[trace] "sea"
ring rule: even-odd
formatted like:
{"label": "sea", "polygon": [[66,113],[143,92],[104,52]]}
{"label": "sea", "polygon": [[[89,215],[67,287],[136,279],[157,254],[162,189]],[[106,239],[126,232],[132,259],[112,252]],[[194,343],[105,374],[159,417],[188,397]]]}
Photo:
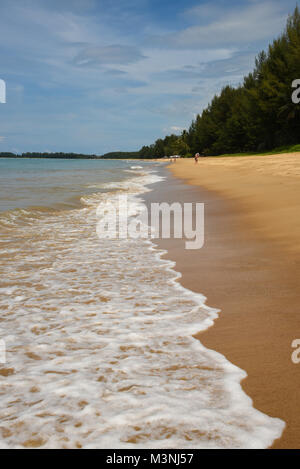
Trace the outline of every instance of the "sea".
{"label": "sea", "polygon": [[182,287],[173,263],[162,258],[164,252],[158,249],[151,239],[103,239],[97,233],[100,203],[118,204],[119,196],[126,195],[134,208],[129,214],[133,219],[144,209],[143,194],[168,181],[160,163],[137,161],[40,159],[10,159],[0,158],[0,345],[2,349],[2,362],[0,366],[0,448],[117,448],[121,449],[162,448],[267,448],[282,434],[284,423],[256,410],[240,384],[247,374],[215,351],[206,349],[193,335],[212,326],[219,312],[207,306],[209,300]]}

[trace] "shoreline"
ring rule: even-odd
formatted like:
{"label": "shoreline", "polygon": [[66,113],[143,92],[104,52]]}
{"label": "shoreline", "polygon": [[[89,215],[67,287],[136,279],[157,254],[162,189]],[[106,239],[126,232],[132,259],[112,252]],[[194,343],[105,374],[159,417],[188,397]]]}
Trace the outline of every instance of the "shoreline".
{"label": "shoreline", "polygon": [[[283,425],[255,412],[250,401],[241,391],[240,381],[245,374],[212,351],[206,350],[195,337],[201,327],[206,328],[217,315],[203,307],[204,298],[180,287],[179,276],[173,268],[174,263],[163,260],[150,239],[143,241],[129,237],[122,240],[99,239],[95,228],[99,218],[96,209],[101,199],[106,204],[108,198],[116,209],[119,205],[119,197],[125,190],[134,204],[142,209],[141,198],[149,186],[155,183],[161,185],[162,179],[154,175],[151,167],[149,173],[142,171],[123,184],[113,184],[114,191],[93,201],[90,209],[66,216],[62,214],[36,223],[16,224],[8,244],[15,251],[3,252],[2,265],[6,278],[1,301],[3,328],[10,339],[7,365],[0,372],[0,380],[11,389],[2,396],[3,409],[9,409],[9,415],[5,415],[1,446],[74,448],[99,446],[137,449],[150,446],[159,449],[181,448],[266,447],[280,434]],[[32,258],[32,244],[37,254]],[[15,268],[10,268],[13,255]]]}
{"label": "shoreline", "polygon": [[[260,225],[262,213],[267,222],[275,222],[274,214],[268,212],[261,202],[265,189],[259,195],[257,179],[267,178],[270,192],[274,183],[276,188],[285,186],[282,175],[274,174],[275,182],[271,181],[269,174],[258,174],[251,168],[235,168],[234,174],[229,174],[233,168],[227,168],[228,176],[224,179],[225,170],[222,166],[216,176],[215,162],[207,164],[208,159],[203,159],[202,172],[203,178],[195,174],[195,166],[192,160],[180,161],[170,167],[168,184],[158,187],[146,197],[146,201],[183,202],[204,202],[206,209],[206,244],[200,251],[185,251],[182,240],[154,240],[158,247],[167,250],[166,258],[176,262],[175,270],[182,274],[180,282],[184,287],[206,296],[208,306],[222,310],[213,327],[196,336],[205,347],[218,351],[235,365],[247,372],[248,376],[242,383],[243,389],[252,400],[255,408],[272,417],[276,417],[286,422],[286,428],[281,439],[274,442],[273,448],[300,448],[300,417],[297,412],[299,405],[297,390],[300,385],[300,366],[292,363],[292,341],[300,337],[300,331],[298,315],[300,266],[297,246],[289,245],[297,234],[297,225],[289,226],[291,238],[284,244],[287,228],[277,229],[275,236],[268,236],[268,229]],[[234,181],[230,195],[226,191],[230,178],[234,180],[248,178],[249,184],[245,189],[255,194],[255,200],[251,200],[251,208],[245,212],[245,193],[239,194],[239,188]],[[292,178],[291,192],[297,191],[294,179],[298,177],[296,171]],[[254,221],[255,216],[254,207],[259,203],[258,218]],[[291,199],[282,197],[288,205]],[[211,184],[208,189],[207,179]]]}

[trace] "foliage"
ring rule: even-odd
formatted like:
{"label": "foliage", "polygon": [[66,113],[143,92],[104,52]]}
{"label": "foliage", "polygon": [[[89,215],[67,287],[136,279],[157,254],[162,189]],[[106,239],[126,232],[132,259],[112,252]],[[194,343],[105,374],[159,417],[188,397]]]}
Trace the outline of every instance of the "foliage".
{"label": "foliage", "polygon": [[184,156],[198,152],[205,155],[216,155],[234,153],[264,152],[280,146],[294,145],[299,142],[300,124],[300,104],[294,104],[291,98],[293,90],[292,83],[295,79],[300,79],[300,13],[297,6],[293,14],[289,18],[284,33],[270,45],[267,52],[261,52],[257,57],[254,71],[247,76],[239,87],[225,86],[219,95],[215,96],[207,108],[195,118],[188,131],[184,131],[181,136],[170,135],[163,140],[157,140],[154,145],[141,149],[142,155],[147,153],[157,156],[176,154]]}

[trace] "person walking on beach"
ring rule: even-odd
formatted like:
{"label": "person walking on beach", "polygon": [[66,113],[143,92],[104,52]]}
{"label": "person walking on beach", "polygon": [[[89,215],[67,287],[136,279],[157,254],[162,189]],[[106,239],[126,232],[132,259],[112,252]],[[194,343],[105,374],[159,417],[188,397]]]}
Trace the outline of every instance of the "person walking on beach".
{"label": "person walking on beach", "polygon": [[198,153],[196,153],[195,156],[194,160],[195,158],[195,164],[198,164],[198,160],[200,156],[200,154]]}

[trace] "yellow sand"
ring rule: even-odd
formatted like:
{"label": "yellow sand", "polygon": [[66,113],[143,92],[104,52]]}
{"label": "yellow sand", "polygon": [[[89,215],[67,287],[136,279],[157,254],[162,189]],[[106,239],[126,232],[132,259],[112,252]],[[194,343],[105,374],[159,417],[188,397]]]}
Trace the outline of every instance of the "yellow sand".
{"label": "yellow sand", "polygon": [[171,166],[171,170],[175,176],[187,180],[190,184],[199,185],[211,190],[217,191],[232,199],[236,199],[243,208],[246,220],[255,225],[259,233],[275,241],[290,251],[300,254],[300,153],[292,153],[267,156],[204,158],[200,158],[197,166],[193,160],[187,159],[178,161]]}
{"label": "yellow sand", "polygon": [[[183,275],[181,280],[185,287],[206,294],[208,305],[221,309],[220,317],[212,328],[198,336],[204,345],[225,355],[230,361],[246,371],[249,376],[242,386],[253,400],[255,407],[271,416],[281,418],[287,425],[282,438],[274,444],[274,448],[300,448],[300,366],[292,363],[292,341],[300,337],[300,153],[268,156],[201,158],[196,166],[193,160],[181,160],[169,166],[174,175],[194,185],[194,200],[206,203],[205,246],[199,251],[185,251],[181,248],[169,250],[169,257],[176,261],[176,267]],[[177,195],[180,201],[180,189]]]}

